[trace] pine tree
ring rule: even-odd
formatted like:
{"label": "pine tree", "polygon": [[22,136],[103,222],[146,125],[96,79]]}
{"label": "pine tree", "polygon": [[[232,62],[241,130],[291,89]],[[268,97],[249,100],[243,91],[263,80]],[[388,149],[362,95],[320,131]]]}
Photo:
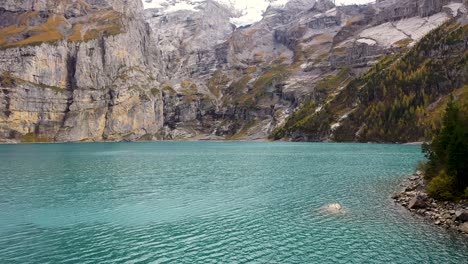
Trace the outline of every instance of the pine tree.
{"label": "pine tree", "polygon": [[428,159],[426,174],[427,178],[431,181],[429,185],[429,192],[433,194],[436,198],[451,199],[455,198],[463,194],[468,185],[468,119],[466,111],[460,111],[460,107],[453,101],[453,97],[451,96],[447,105],[443,120],[442,129],[438,132],[436,132],[431,144],[425,144],[422,149]]}

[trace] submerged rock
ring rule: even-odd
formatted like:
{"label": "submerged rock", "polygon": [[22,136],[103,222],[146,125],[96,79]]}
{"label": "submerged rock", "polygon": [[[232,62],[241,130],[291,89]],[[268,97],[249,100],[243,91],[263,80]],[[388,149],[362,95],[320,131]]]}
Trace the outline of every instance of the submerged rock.
{"label": "submerged rock", "polygon": [[321,211],[324,212],[335,214],[341,214],[345,213],[345,208],[339,203],[333,203],[325,205],[320,208]]}

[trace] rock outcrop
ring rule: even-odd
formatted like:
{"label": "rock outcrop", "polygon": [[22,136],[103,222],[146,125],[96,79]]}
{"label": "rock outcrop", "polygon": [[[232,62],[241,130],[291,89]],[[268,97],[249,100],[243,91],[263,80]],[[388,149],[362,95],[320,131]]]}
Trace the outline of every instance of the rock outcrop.
{"label": "rock outcrop", "polygon": [[[462,95],[466,79],[466,60],[461,56],[466,50],[466,10],[462,3],[451,3],[447,8],[452,11],[436,13],[428,17],[413,17],[380,24],[374,21],[362,26],[352,24],[341,34],[337,34],[330,61],[335,68],[345,65],[349,67],[348,76],[342,71],[318,82],[315,86],[326,92],[326,100],[315,99],[311,103],[303,104],[283,126],[273,132],[274,139],[284,138],[300,141],[323,141],[400,142],[423,141],[425,136],[429,135],[437,122],[437,117],[431,114],[435,107],[444,108],[443,104],[437,104],[453,92]],[[413,98],[405,101],[407,97]]]}
{"label": "rock outcrop", "polygon": [[[399,53],[419,40],[428,32],[450,18],[466,11],[461,1],[431,0],[387,0],[368,5],[335,6],[330,0],[290,0],[284,6],[272,5],[265,11],[262,21],[237,28],[231,21],[240,14],[228,6],[212,0],[198,1],[187,8],[178,9],[169,2],[157,8],[142,10],[142,1],[114,0],[53,1],[49,0],[7,0],[0,3],[0,102],[0,142],[58,141],[143,140],[196,138],[251,139],[266,139],[277,128],[282,126],[300,105],[313,104],[318,111],[354,78],[364,73],[385,55]],[[307,139],[320,140],[328,139],[329,135],[307,135]],[[346,119],[346,112],[340,118]]]}
{"label": "rock outcrop", "polygon": [[[337,94],[340,89],[355,77],[360,75],[374,65],[385,55],[398,53],[413,45],[427,33],[450,18],[451,14],[442,10],[446,0],[430,6],[419,4],[412,10],[411,0],[381,1],[374,5],[336,6],[329,0],[306,0],[290,1],[284,6],[270,6],[266,11],[262,20],[249,26],[235,28],[228,22],[233,13],[223,5],[208,0],[197,4],[194,10],[167,11],[163,8],[146,10],[145,14],[157,39],[158,54],[165,58],[159,67],[164,74],[165,121],[165,138],[197,137],[201,135],[208,135],[239,139],[251,139],[266,138],[276,127],[281,127],[298,106],[311,101],[319,106]],[[394,14],[386,19],[382,14]],[[315,140],[324,140],[319,135]],[[398,11],[400,7],[407,11]],[[425,11],[419,11],[424,6]]]}
{"label": "rock outcrop", "polygon": [[451,0],[405,0],[401,1],[389,0],[377,0],[375,6],[378,11],[378,21],[381,22],[394,21],[417,16],[422,17],[426,17],[442,11],[443,7],[453,1]]}
{"label": "rock outcrop", "polygon": [[3,25],[0,43],[0,84],[1,88],[0,99],[0,141],[81,141],[153,139],[159,133],[163,123],[163,105],[158,83],[155,81],[152,58],[149,53],[153,45],[149,28],[140,17],[142,6],[139,1],[93,1],[3,1],[0,7],[3,11],[17,14],[18,19],[9,21],[9,25]]}

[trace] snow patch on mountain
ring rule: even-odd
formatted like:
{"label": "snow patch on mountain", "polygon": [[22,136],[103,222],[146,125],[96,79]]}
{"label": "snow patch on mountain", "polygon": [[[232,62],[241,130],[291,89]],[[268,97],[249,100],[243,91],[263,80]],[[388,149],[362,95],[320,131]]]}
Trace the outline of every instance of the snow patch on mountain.
{"label": "snow patch on mountain", "polygon": [[[278,7],[284,6],[289,0],[212,0],[232,10],[238,15],[230,19],[230,22],[237,26],[237,27],[249,25],[259,21],[263,19],[263,14],[269,6]],[[196,12],[199,5],[207,0],[143,0],[144,8],[147,9],[153,8],[162,9],[164,13],[169,13],[184,10]]]}
{"label": "snow patch on mountain", "polygon": [[195,8],[199,5],[195,4],[182,2],[180,2],[175,4],[171,6],[169,6],[166,10],[166,12],[169,13],[178,11],[182,10],[195,11],[193,12],[199,11]]}
{"label": "snow patch on mountain", "polygon": [[[237,15],[237,16],[230,18],[230,22],[238,27],[250,25],[263,19],[264,14],[269,6],[279,8],[285,6],[290,0],[212,0],[225,6],[234,11]],[[153,8],[162,9],[164,13],[169,13],[183,10],[196,12],[199,5],[207,0],[142,0],[145,9]],[[338,0],[337,4],[341,5],[352,4],[363,4],[376,1],[374,0]]]}
{"label": "snow patch on mountain", "polygon": [[246,26],[257,22],[263,19],[264,14],[268,7],[284,7],[289,0],[234,0],[234,8],[241,12],[241,16],[231,18],[230,22],[237,26]]}
{"label": "snow patch on mountain", "polygon": [[248,1],[241,1],[235,6],[242,14],[238,17],[234,17],[230,19],[231,23],[237,26],[245,26],[259,21],[263,18],[263,14],[268,7],[269,3],[263,0],[252,0]]}
{"label": "snow patch on mountain", "polygon": [[191,11],[196,12],[198,7],[200,3],[204,2],[204,0],[143,0],[143,4],[145,9],[155,8],[158,9],[163,9],[165,13],[170,13],[183,10]]}

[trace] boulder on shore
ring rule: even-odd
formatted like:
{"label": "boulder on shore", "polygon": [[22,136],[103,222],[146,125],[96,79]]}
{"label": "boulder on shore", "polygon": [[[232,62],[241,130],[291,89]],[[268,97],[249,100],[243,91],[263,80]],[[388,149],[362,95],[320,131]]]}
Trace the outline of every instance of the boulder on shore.
{"label": "boulder on shore", "polygon": [[408,206],[409,209],[414,209],[425,208],[427,206],[425,201],[424,197],[420,196],[421,195],[417,195],[411,199]]}
{"label": "boulder on shore", "polygon": [[464,233],[467,233],[468,235],[468,222],[464,222],[466,223],[461,224],[458,229],[460,229],[458,230]]}
{"label": "boulder on shore", "polygon": [[468,211],[463,210],[459,210],[455,212],[456,221],[457,220],[463,222],[468,222]]}

